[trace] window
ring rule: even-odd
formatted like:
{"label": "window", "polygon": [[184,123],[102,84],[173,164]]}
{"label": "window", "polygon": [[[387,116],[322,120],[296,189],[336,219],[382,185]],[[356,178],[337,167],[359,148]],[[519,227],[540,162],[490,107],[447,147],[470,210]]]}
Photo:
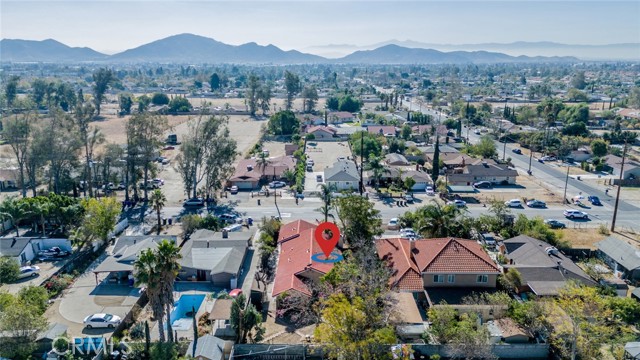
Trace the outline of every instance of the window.
{"label": "window", "polygon": [[444,283],[444,275],[434,275],[433,280],[434,283]]}
{"label": "window", "polygon": [[448,283],[455,283],[455,275],[453,274],[449,274],[448,277]]}
{"label": "window", "polygon": [[488,281],[488,275],[478,275],[477,278],[477,283],[487,283]]}

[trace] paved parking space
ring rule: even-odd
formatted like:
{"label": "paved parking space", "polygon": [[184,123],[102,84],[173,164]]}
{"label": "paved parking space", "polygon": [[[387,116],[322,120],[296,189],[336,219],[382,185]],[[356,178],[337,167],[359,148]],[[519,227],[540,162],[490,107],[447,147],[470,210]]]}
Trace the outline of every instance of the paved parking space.
{"label": "paved parking space", "polygon": [[322,171],[326,168],[331,166],[336,162],[338,157],[351,157],[352,155],[347,143],[348,142],[321,142],[309,141],[307,144],[306,151],[307,157],[314,160],[314,171]]}
{"label": "paved parking space", "polygon": [[31,264],[40,267],[40,273],[38,276],[22,279],[14,283],[9,284],[5,284],[0,287],[0,291],[6,291],[12,294],[16,294],[23,288],[31,285],[36,286],[40,286],[66,263],[67,259],[60,259],[62,260],[54,261],[40,262]]}

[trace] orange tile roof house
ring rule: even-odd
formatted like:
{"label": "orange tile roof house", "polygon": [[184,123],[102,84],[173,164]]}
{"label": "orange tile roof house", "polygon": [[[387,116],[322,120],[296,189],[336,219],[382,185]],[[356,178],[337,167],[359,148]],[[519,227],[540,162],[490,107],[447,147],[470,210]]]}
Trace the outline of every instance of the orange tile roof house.
{"label": "orange tile roof house", "polygon": [[394,269],[390,281],[391,287],[399,291],[421,292],[425,289],[443,287],[462,288],[466,287],[483,288],[495,288],[497,276],[502,272],[495,263],[476,241],[456,238],[443,238],[412,240],[396,238],[392,239],[381,239],[376,242],[378,256]]}
{"label": "orange tile roof house", "polygon": [[311,292],[305,282],[310,281],[316,281],[323,275],[329,272],[333,267],[333,263],[322,263],[314,261],[310,258],[313,254],[322,253],[322,250],[316,242],[314,238],[314,233],[317,226],[304,220],[299,220],[285,224],[281,227],[278,239],[278,247],[279,251],[275,277],[271,296],[276,297],[281,294],[287,292],[296,292],[306,295],[311,295]]}

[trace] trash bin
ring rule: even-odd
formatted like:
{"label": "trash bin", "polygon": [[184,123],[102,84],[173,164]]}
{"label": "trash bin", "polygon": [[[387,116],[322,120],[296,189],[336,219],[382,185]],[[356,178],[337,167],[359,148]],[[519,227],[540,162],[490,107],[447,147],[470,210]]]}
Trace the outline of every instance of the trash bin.
{"label": "trash bin", "polygon": [[257,199],[257,205],[261,205],[261,200],[259,199]]}
{"label": "trash bin", "polygon": [[167,223],[167,219],[166,218],[162,218],[162,225],[166,225]]}
{"label": "trash bin", "polygon": [[168,220],[168,224],[171,225],[172,225],[172,218],[169,218]]}

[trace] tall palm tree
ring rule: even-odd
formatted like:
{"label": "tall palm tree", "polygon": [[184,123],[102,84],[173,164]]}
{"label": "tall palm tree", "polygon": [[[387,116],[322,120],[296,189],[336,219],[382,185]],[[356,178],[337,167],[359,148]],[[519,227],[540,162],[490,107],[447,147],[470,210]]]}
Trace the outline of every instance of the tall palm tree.
{"label": "tall palm tree", "polygon": [[165,205],[167,200],[165,196],[160,189],[155,189],[152,193],[150,197],[150,203],[152,207],[157,213],[157,234],[160,235],[161,225],[161,211]]}
{"label": "tall palm tree", "polygon": [[368,159],[366,166],[366,169],[372,171],[372,173],[376,190],[379,190],[380,180],[383,174],[388,172],[388,169],[386,169],[382,161],[382,157],[377,156],[373,156]]}
{"label": "tall palm tree", "polygon": [[285,169],[282,174],[282,175],[287,181],[289,185],[290,185],[294,183],[296,179],[296,173],[289,169]]}
{"label": "tall palm tree", "polygon": [[136,282],[136,286],[146,285],[146,291],[152,311],[153,315],[159,325],[159,338],[160,342],[165,342],[165,332],[163,324],[165,313],[165,307],[161,295],[161,278],[156,255],[152,249],[147,249],[140,254],[134,263],[134,275]]}
{"label": "tall palm tree", "polygon": [[[174,301],[173,297],[174,283],[180,269],[179,259],[181,259],[180,250],[175,244],[164,239],[158,246],[156,250],[157,266],[159,272],[160,284],[160,293],[161,301],[165,307],[166,314],[170,314]],[[172,342],[174,341],[170,318],[167,316],[167,321],[168,341]]]}
{"label": "tall palm tree", "polygon": [[265,175],[265,171],[266,167],[270,164],[270,161],[267,154],[265,154],[263,150],[259,155],[257,159],[256,163],[261,170],[262,172],[262,177],[266,176]]}
{"label": "tall palm tree", "polygon": [[315,210],[318,211],[324,216],[324,221],[327,222],[329,217],[335,219],[334,215],[330,213],[333,207],[332,202],[333,197],[332,193],[337,190],[335,185],[329,185],[324,183],[322,184],[318,184],[321,190],[320,196],[323,203],[323,205],[318,209]]}
{"label": "tall palm tree", "polygon": [[[30,204],[30,211],[37,219],[35,223],[41,225],[42,232],[42,236],[45,237],[45,222],[46,218],[49,214],[53,208],[53,204],[47,200],[35,201]],[[41,197],[39,199],[47,199]]]}

